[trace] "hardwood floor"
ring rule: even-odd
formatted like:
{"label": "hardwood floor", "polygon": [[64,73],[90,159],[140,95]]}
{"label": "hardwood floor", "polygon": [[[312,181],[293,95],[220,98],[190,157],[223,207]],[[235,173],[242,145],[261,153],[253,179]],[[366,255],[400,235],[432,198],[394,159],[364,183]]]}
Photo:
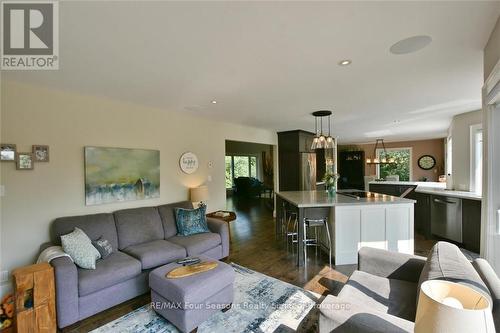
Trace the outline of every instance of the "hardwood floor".
{"label": "hardwood floor", "polygon": [[272,212],[265,203],[265,199],[240,200],[236,198],[227,200],[227,209],[237,211],[238,219],[231,224],[231,252],[228,260],[275,278],[304,288],[320,294],[333,293],[345,282],[354,269],[355,265],[339,266],[334,269],[328,268],[328,256],[319,250],[312,249],[308,250],[308,262],[307,269],[296,267],[296,257],[293,248],[290,244],[287,249],[284,241],[276,238],[274,230],[274,220],[272,216]]}
{"label": "hardwood floor", "polygon": [[[317,293],[323,295],[332,294],[337,295],[350,274],[355,270],[356,266],[352,265],[329,267],[327,255],[313,249],[308,252],[308,265],[307,269],[296,267],[296,258],[290,247],[287,251],[285,244],[281,239],[277,239],[274,230],[274,221],[270,207],[265,198],[240,200],[236,198],[227,200],[227,209],[236,211],[237,219],[230,224],[231,241],[231,250],[226,262],[233,262],[267,275]],[[146,294],[112,308],[82,321],[67,328],[63,332],[87,332],[119,317],[149,302],[150,296]],[[312,315],[300,325],[299,332],[316,332],[317,316],[317,311],[313,310]],[[432,246],[432,242],[416,240],[415,246],[420,254],[424,254]]]}

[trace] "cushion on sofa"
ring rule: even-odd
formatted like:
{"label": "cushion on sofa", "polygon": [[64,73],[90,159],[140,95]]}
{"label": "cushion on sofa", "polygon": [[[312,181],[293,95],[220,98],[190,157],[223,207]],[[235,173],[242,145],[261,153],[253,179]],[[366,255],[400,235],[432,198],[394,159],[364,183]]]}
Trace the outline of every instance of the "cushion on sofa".
{"label": "cushion on sofa", "polygon": [[191,256],[201,254],[211,249],[216,247],[221,244],[221,238],[219,234],[215,233],[202,233],[189,236],[175,236],[168,239],[168,241],[181,246],[186,249],[188,257]]}
{"label": "cushion on sofa", "polygon": [[189,201],[183,201],[175,203],[163,205],[157,207],[162,220],[165,236],[164,234],[164,238],[167,239],[173,236],[177,235],[177,228],[175,218],[175,213],[174,209],[176,208],[193,209],[193,204]]}
{"label": "cushion on sofa", "polygon": [[80,296],[84,296],[106,288],[135,277],[141,273],[141,262],[122,252],[118,251],[108,256],[107,258],[97,261],[95,270],[78,269],[78,287]]}
{"label": "cushion on sofa", "polygon": [[91,241],[89,237],[79,228],[75,227],[74,231],[68,234],[61,236],[61,240],[62,246],[63,251],[69,255],[75,264],[82,268],[87,269],[95,269],[97,259],[101,258],[99,251],[93,246]]}
{"label": "cushion on sofa", "polygon": [[339,294],[338,297],[348,302],[356,304],[362,304],[370,309],[393,315],[407,320],[414,321],[416,313],[416,306],[417,284],[401,280],[390,279],[373,275],[362,271],[355,271],[351,276],[348,281]]}
{"label": "cushion on sofa", "polygon": [[144,208],[127,209],[114,212],[118,237],[119,249],[121,250],[130,246],[144,243],[165,238],[160,215],[155,207],[142,207]]}
{"label": "cushion on sofa", "polygon": [[428,280],[444,280],[453,282],[468,286],[477,291],[482,293],[489,301],[492,305],[491,295],[485,284],[471,263],[464,255],[456,245],[442,241],[435,244],[431,250],[420,276],[417,290],[419,290],[422,283]]}
{"label": "cushion on sofa", "polygon": [[103,238],[104,237],[100,237],[100,238],[94,241],[92,241],[92,245],[97,249],[100,254],[101,258],[103,259],[109,256],[113,251],[113,249],[111,245],[108,240]]}
{"label": "cushion on sofa", "polygon": [[188,236],[201,233],[205,233],[209,232],[205,214],[206,214],[206,206],[202,206],[195,209],[191,209],[175,208],[176,222],[177,229],[178,235],[183,236]]}
{"label": "cushion on sofa", "polygon": [[51,227],[51,237],[52,243],[59,245],[60,243],[60,236],[72,232],[76,226],[83,231],[92,240],[96,240],[101,237],[109,241],[114,250],[118,250],[118,241],[116,228],[113,214],[93,214],[91,215],[64,217],[55,219]]}
{"label": "cushion on sofa", "polygon": [[172,261],[186,257],[186,250],[180,246],[164,240],[158,240],[145,243],[133,245],[123,249],[124,252],[141,261],[142,269],[149,269],[172,262]]}

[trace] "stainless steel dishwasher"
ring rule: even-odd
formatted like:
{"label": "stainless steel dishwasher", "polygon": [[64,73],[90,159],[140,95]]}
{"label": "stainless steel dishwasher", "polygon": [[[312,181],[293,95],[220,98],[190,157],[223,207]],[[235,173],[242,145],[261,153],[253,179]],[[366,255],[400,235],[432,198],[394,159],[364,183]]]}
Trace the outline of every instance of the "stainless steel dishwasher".
{"label": "stainless steel dishwasher", "polygon": [[431,230],[432,234],[451,240],[462,243],[463,242],[462,235],[462,200],[459,198],[436,196],[432,196],[431,207]]}

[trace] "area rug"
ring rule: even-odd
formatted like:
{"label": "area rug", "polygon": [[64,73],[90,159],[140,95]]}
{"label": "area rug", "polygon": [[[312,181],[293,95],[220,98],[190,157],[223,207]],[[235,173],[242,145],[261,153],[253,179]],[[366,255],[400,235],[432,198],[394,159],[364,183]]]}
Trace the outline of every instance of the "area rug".
{"label": "area rug", "polygon": [[[234,269],[236,273],[234,287],[235,296],[232,308],[226,312],[218,312],[198,327],[198,332],[202,333],[229,332],[288,332],[297,330],[299,325],[312,311],[321,296],[298,287],[232,263]],[[140,333],[175,333],[179,332],[176,327],[154,312],[148,304],[90,332],[95,333],[115,333],[119,332]]]}

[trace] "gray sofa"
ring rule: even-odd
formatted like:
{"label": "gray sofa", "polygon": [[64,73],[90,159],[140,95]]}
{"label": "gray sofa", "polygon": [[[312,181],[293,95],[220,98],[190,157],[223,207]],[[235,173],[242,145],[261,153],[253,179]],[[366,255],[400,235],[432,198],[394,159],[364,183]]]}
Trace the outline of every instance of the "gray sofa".
{"label": "gray sofa", "polygon": [[337,296],[330,295],[325,298],[320,306],[319,328],[321,333],[332,332],[413,332],[420,286],[425,280],[436,279],[446,280],[466,285],[484,294],[491,302],[496,330],[500,330],[500,280],[491,267],[485,259],[477,259],[472,263],[464,256],[457,246],[446,242],[438,242],[431,251],[428,258],[392,252],[371,248],[361,248],[358,254],[358,269],[350,277],[348,281]]}
{"label": "gray sofa", "polygon": [[93,240],[103,237],[112,243],[113,252],[110,256],[97,261],[95,270],[80,269],[67,257],[56,258],[50,262],[55,271],[57,321],[60,329],[148,291],[148,274],[153,269],[187,256],[194,256],[202,254],[211,258],[218,259],[227,257],[229,253],[229,237],[227,224],[221,220],[206,218],[211,232],[189,236],[177,236],[174,212],[174,207],[193,208],[191,202],[186,201],[154,207],[148,207],[122,210],[112,213],[58,218],[52,223],[51,238],[52,244],[60,245],[60,236],[73,231],[74,227],[80,228]]}

